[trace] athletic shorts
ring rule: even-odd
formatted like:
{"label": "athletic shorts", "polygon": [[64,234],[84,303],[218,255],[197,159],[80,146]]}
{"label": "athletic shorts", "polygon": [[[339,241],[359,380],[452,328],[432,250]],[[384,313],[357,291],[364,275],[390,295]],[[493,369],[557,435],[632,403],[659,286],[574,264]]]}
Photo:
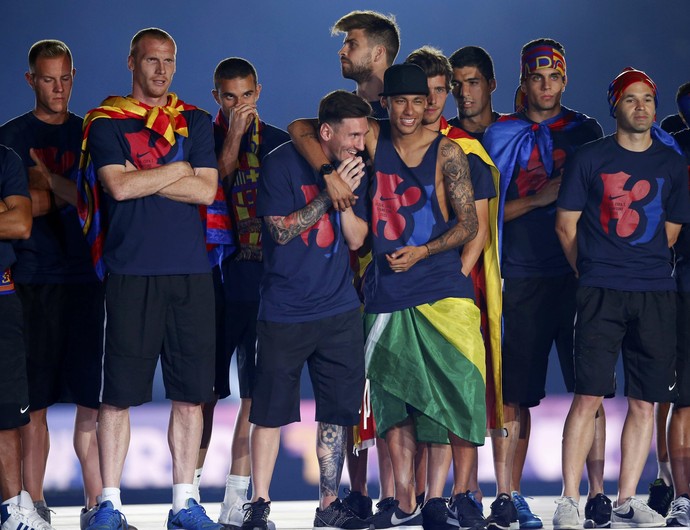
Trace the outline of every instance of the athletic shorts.
{"label": "athletic shorts", "polygon": [[142,276],[110,274],[106,280],[106,309],[105,350],[103,374],[102,402],[117,407],[129,407],[151,401],[154,373],[160,356],[167,399],[190,403],[201,403],[211,401],[213,394],[215,343],[214,299],[211,273],[205,274],[159,276]]}
{"label": "athletic shorts", "polygon": [[73,403],[90,408],[98,408],[103,348],[104,288],[101,282],[45,284],[17,284],[16,289],[22,304],[24,323],[24,334],[27,356],[27,371],[31,411],[44,409],[57,402]]}
{"label": "athletic shorts", "polygon": [[502,350],[503,396],[504,403],[516,403],[528,407],[535,407],[544,398],[549,354],[555,341],[563,377],[567,391],[572,392],[574,388],[573,355],[573,329],[575,317],[575,295],[577,283],[573,273],[556,277],[534,278],[506,278],[504,282],[503,305],[504,333]]}
{"label": "athletic shorts", "polygon": [[685,407],[690,406],[690,292],[677,292],[677,305],[676,309],[677,321],[677,351],[676,372],[678,396],[675,402],[675,407]]}
{"label": "athletic shorts", "polygon": [[259,302],[239,302],[228,299],[220,277],[218,266],[213,268],[215,299],[216,331],[216,355],[214,393],[220,398],[228,397],[231,393],[229,381],[231,358],[233,354],[237,353],[237,364],[240,398],[245,399],[251,398],[256,364],[256,326]]}
{"label": "athletic shorts", "polygon": [[29,398],[26,368],[25,344],[22,333],[23,327],[22,308],[21,303],[16,294],[2,294],[0,298],[0,372],[2,376],[0,380],[0,430],[14,429],[29,424]]}
{"label": "athletic shorts", "polygon": [[300,421],[300,377],[303,365],[307,362],[316,402],[315,421],[344,426],[358,425],[360,407],[364,386],[364,343],[362,319],[360,309],[354,310],[313,321],[298,323],[285,323],[258,321],[257,326],[258,347],[257,352],[257,368],[253,399],[249,419],[251,423],[267,427],[276,427]]}
{"label": "athletic shorts", "polygon": [[577,308],[578,316],[575,331],[575,372],[576,378],[575,393],[584,395],[605,396],[615,390],[615,368],[619,352],[622,352],[625,378],[625,396],[650,402],[669,402],[675,399],[677,392],[675,373],[676,365],[676,292],[670,291],[635,292],[592,287],[580,287],[577,292]]}

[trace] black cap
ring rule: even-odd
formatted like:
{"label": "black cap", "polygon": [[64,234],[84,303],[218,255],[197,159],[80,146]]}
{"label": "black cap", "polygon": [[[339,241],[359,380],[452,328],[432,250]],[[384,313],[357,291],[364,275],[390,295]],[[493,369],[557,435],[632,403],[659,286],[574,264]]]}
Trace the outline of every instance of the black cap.
{"label": "black cap", "polygon": [[384,76],[384,90],[378,95],[384,97],[398,95],[428,95],[428,86],[427,77],[422,68],[415,64],[400,64],[393,65],[386,70]]}

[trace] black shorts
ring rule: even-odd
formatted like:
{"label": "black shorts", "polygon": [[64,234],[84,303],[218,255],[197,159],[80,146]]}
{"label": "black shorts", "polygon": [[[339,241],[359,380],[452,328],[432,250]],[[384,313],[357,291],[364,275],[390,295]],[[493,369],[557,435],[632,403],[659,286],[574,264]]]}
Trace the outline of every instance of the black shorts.
{"label": "black shorts", "polygon": [[22,303],[23,313],[30,401],[32,411],[46,408],[57,402],[73,403],[91,408],[98,408],[103,348],[104,298],[104,288],[101,282],[42,284],[17,284],[17,293]]}
{"label": "black shorts", "polygon": [[29,398],[26,368],[25,344],[22,331],[23,325],[21,302],[15,293],[0,295],[0,372],[3,376],[0,380],[0,430],[12,429],[26,425],[29,421]]}
{"label": "black shorts", "polygon": [[214,267],[213,272],[214,280],[216,327],[216,355],[214,393],[220,398],[228,397],[231,393],[229,381],[229,374],[232,354],[237,353],[237,364],[240,398],[246,399],[251,398],[256,364],[256,326],[259,302],[239,302],[228,299],[220,277],[219,267]]}
{"label": "black shorts", "polygon": [[675,399],[677,392],[675,373],[676,363],[676,292],[670,291],[635,292],[592,287],[579,287],[577,294],[577,306],[578,316],[575,331],[575,356],[576,394],[604,396],[615,390],[615,367],[619,353],[622,352],[625,378],[625,396],[650,402],[669,402]]}
{"label": "black shorts", "polygon": [[502,350],[503,396],[504,403],[515,403],[528,407],[536,406],[544,398],[549,354],[555,341],[565,386],[568,392],[572,392],[574,388],[573,353],[573,331],[575,315],[575,296],[577,281],[572,273],[556,277],[534,278],[506,278],[504,282],[503,305],[504,333]]}
{"label": "black shorts", "polygon": [[210,273],[203,274],[160,276],[142,276],[110,274],[106,280],[106,333],[103,375],[102,402],[117,407],[135,406],[151,400],[154,374],[159,355],[161,359],[163,379],[168,399],[190,403],[210,402],[213,393],[215,340],[213,285]]}
{"label": "black shorts", "polygon": [[676,407],[686,407],[690,406],[690,292],[678,292],[676,312],[677,316],[677,350],[676,375],[678,395],[674,403]]}
{"label": "black shorts", "polygon": [[268,427],[276,427],[300,421],[300,376],[305,360],[308,365],[316,403],[316,421],[345,426],[357,425],[359,418],[359,411],[364,385],[364,344],[362,319],[360,309],[354,310],[310,322],[294,323],[283,323],[258,321],[257,372],[249,422]]}

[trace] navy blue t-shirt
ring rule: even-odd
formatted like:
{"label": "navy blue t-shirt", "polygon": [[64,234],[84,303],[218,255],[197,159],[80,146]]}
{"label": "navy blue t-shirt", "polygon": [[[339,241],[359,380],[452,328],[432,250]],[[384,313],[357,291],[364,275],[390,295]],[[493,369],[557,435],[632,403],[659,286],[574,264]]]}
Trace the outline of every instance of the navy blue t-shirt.
{"label": "navy blue t-shirt", "polygon": [[[248,302],[259,302],[259,287],[263,271],[263,263],[258,261],[237,261],[231,257],[222,262],[224,290],[229,300]],[[261,135],[261,144],[257,154],[261,164],[266,155],[282,144],[290,140],[288,133],[272,125],[262,122]],[[217,157],[220,153],[224,144],[227,129],[214,124],[215,150]],[[249,139],[247,134],[242,139],[240,146],[240,152],[246,151]],[[225,189],[226,197],[231,198],[227,185]]]}
{"label": "navy blue t-shirt", "polygon": [[612,135],[580,148],[568,166],[559,193],[558,208],[582,212],[577,228],[577,262],[580,285],[628,291],[646,291],[675,290],[675,282],[672,276],[671,255],[665,229],[665,222],[681,223],[690,222],[690,196],[688,192],[687,165],[682,156],[655,140],[645,152],[635,152],[622,148]]}
{"label": "navy blue t-shirt", "polygon": [[[690,230],[686,224],[682,228],[674,248],[676,255],[676,267],[675,271],[678,290],[684,292],[690,292]],[[690,129],[685,129],[673,135],[683,151],[688,165],[688,186],[690,189]]]}
{"label": "navy blue t-shirt", "polygon": [[[527,278],[556,276],[570,273],[571,269],[566,259],[555,231],[556,203],[536,208],[515,219],[505,222],[503,226],[502,267],[502,277],[507,278]],[[522,168],[517,163],[506,193],[505,202],[535,194],[541,190],[550,180],[562,176],[566,162],[579,146],[604,136],[601,127],[594,119],[588,119],[572,129],[550,131],[553,142],[553,168],[551,174],[546,173],[537,145],[535,144],[526,167]],[[519,114],[520,119],[531,122],[524,114]]]}
{"label": "navy blue t-shirt", "polygon": [[[122,201],[117,201],[104,192],[108,223],[103,256],[107,271],[112,273],[134,275],[168,275],[208,273],[210,268],[205,246],[205,237],[197,205],[180,202],[157,195]],[[127,160],[138,169],[151,169],[176,161],[188,161],[193,168],[216,168],[217,162],[214,151],[213,131],[209,115],[201,110],[183,111],[188,127],[189,137],[176,136],[176,143],[172,146],[160,135],[144,127],[144,121],[136,119],[97,119],[92,122],[89,134],[89,148],[96,169],[112,164],[124,165]]]}
{"label": "navy blue t-shirt", "polygon": [[[66,205],[34,219],[30,239],[16,242],[17,262],[13,269],[14,280],[20,283],[63,283],[97,281],[91,260],[89,247],[83,235],[76,210],[72,205]],[[0,129],[0,143],[11,147],[22,159],[26,169],[35,165],[28,151],[33,147],[51,172],[76,181],[76,173],[79,161],[82,132],[82,118],[69,112],[67,122],[60,124],[49,124],[37,119],[31,111],[4,124]]]}
{"label": "navy blue t-shirt", "polygon": [[[29,197],[27,180],[22,162],[19,156],[10,149],[0,144],[0,199],[5,199],[11,196],[20,196]],[[0,240],[0,275],[15,262],[15,253],[10,240]]]}
{"label": "navy blue t-shirt", "polygon": [[[352,284],[353,274],[349,264],[349,250],[342,232],[341,223],[341,214],[331,207],[318,222],[284,245],[277,244],[272,238],[264,220],[262,232],[264,271],[260,289],[261,297],[258,319],[279,322],[302,322],[315,320],[342,313],[359,307],[360,301]],[[326,187],[323,178],[311,168],[305,159],[298,154],[292,143],[288,142],[275,150],[264,159],[259,186],[257,212],[258,216],[286,216],[304,207]],[[353,209],[357,216],[364,219],[364,201],[357,201]],[[361,196],[367,185],[364,179],[354,194]]]}

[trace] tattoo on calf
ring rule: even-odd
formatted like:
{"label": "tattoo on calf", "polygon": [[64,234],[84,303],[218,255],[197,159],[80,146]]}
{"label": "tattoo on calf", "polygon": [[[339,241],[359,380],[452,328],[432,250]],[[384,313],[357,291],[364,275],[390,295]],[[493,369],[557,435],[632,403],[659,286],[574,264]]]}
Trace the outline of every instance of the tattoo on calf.
{"label": "tattoo on calf", "polygon": [[318,423],[318,430],[317,453],[319,463],[320,473],[320,497],[333,496],[337,497],[340,480],[345,459],[345,450],[346,434],[345,427],[337,425],[324,423]]}

